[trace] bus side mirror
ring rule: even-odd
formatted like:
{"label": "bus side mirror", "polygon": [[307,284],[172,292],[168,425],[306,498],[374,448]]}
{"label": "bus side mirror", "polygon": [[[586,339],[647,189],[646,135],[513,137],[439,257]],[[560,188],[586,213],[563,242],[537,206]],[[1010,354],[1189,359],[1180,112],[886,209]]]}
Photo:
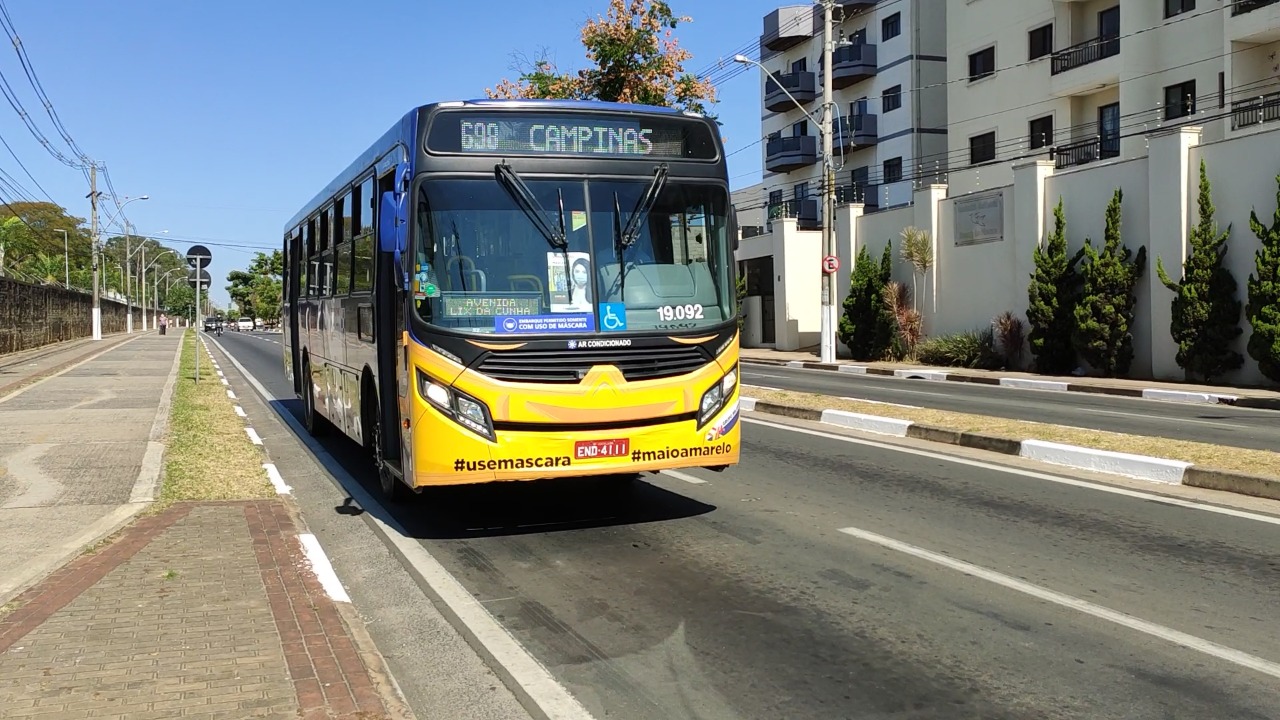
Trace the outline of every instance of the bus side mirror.
{"label": "bus side mirror", "polygon": [[740,231],[737,216],[736,207],[731,205],[727,229],[730,236],[732,249],[735,253],[739,248],[740,241],[739,237]]}

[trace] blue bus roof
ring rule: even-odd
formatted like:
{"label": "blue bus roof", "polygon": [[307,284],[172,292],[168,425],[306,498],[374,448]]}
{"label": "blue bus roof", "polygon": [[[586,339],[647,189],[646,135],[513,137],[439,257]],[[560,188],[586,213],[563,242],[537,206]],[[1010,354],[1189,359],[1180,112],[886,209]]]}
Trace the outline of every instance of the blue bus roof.
{"label": "blue bus roof", "polygon": [[532,99],[497,99],[483,98],[461,101],[445,101],[419,106],[408,111],[377,140],[355,159],[308,202],[286,225],[285,232],[291,232],[315,212],[342,187],[354,181],[373,163],[398,142],[412,142],[411,134],[422,111],[437,106],[454,106],[530,108],[574,110],[597,110],[668,115],[683,115],[700,118],[706,116],[670,107],[586,100]]}

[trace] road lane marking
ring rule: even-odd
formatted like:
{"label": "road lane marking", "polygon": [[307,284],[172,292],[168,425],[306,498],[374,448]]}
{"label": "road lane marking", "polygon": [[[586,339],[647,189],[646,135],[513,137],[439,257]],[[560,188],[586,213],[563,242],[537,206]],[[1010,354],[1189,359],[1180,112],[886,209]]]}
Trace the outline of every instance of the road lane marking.
{"label": "road lane marking", "polygon": [[1236,430],[1246,429],[1241,425],[1193,418],[1169,417],[1151,414],[1144,414],[1089,408],[1079,408],[1085,412],[1108,415],[1160,421],[1171,423],[1182,423],[1187,422],[1213,426]]}
{"label": "road lane marking", "polygon": [[235,405],[234,410],[239,417],[243,418],[247,417],[247,415],[243,408],[239,405]]}
{"label": "road lane marking", "polygon": [[661,470],[660,473],[683,481],[692,484],[707,484],[707,481],[679,471],[673,470]]}
{"label": "road lane marking", "polygon": [[1087,481],[965,458],[942,453],[813,430],[751,418],[744,418],[742,422],[860,445],[909,454],[997,472],[1053,482],[1060,484],[1114,494],[1183,508],[1203,511],[1280,526],[1280,517],[1202,503],[1140,491],[1122,487]]}
{"label": "road lane marking", "polygon": [[327,595],[335,602],[350,603],[350,599],[319,542],[313,534],[305,533],[297,536],[306,554],[313,573],[320,582]]}
{"label": "road lane marking", "polygon": [[245,430],[252,443],[259,446],[263,445],[263,441],[254,428],[250,427],[246,427]]}
{"label": "road lane marking", "polygon": [[226,390],[228,398],[232,399],[236,399],[236,397],[235,393],[231,390]]}
{"label": "road lane marking", "polygon": [[959,560],[885,536],[852,527],[840,528],[840,532],[881,547],[899,552],[949,568],[1063,607],[1071,609],[1196,651],[1280,679],[1280,664],[1195,636],[1078,598],[1018,579],[974,564]]}
{"label": "road lane marking", "polygon": [[770,378],[787,379],[787,376],[774,374],[762,373],[748,372],[744,371],[742,374],[742,378]]}
{"label": "road lane marking", "polygon": [[291,494],[291,488],[284,480],[278,469],[274,463],[264,463],[263,466],[274,488],[279,495],[287,495]]}

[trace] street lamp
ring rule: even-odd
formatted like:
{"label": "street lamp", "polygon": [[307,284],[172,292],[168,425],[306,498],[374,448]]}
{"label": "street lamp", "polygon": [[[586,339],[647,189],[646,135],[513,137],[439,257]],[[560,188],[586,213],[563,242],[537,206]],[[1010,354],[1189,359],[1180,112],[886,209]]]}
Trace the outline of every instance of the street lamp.
{"label": "street lamp", "polygon": [[[101,312],[101,293],[99,273],[100,257],[100,241],[97,211],[98,198],[103,194],[96,190],[96,165],[91,165],[91,192],[89,196],[91,200],[92,214],[93,289],[92,326],[92,337],[94,341],[102,339]],[[138,197],[126,199],[118,208],[116,213],[111,219],[120,214],[125,206],[134,201],[149,199],[149,195],[143,195]],[[131,301],[128,305],[129,318],[128,323],[131,329],[132,313]],[[109,218],[107,226],[112,222]]]}
{"label": "street lamp", "polygon": [[[833,146],[832,107],[832,66],[834,45],[832,35],[834,0],[819,0],[824,13],[823,56],[823,89],[822,118],[817,123],[822,137],[824,180],[822,184],[823,206],[823,248],[824,258],[821,268],[822,308],[820,334],[820,360],[824,363],[834,363],[836,359],[837,302],[835,296],[836,282],[827,270],[825,257],[836,257],[834,230],[835,181],[832,153]],[[766,66],[739,53],[734,58],[735,63],[756,65],[768,75],[772,75]],[[776,83],[807,117],[813,117],[781,83]],[[838,44],[843,45],[852,44],[842,39]]]}

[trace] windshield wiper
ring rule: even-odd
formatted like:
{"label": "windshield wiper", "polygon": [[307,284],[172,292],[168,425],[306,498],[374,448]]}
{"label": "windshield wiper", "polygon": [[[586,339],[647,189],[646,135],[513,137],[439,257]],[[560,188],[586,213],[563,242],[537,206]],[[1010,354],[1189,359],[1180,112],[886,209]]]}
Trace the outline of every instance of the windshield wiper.
{"label": "windshield wiper", "polygon": [[573,285],[569,259],[563,195],[563,190],[557,187],[558,209],[558,229],[547,222],[545,210],[516,171],[504,162],[495,165],[495,173],[499,182],[512,197],[551,246],[561,252],[564,266],[568,301],[571,305],[573,301]]}
{"label": "windshield wiper", "polygon": [[669,170],[665,163],[655,167],[655,177],[630,214],[626,227],[622,228],[620,206],[617,192],[614,193],[614,208],[615,250],[619,263],[619,291],[625,303],[626,250],[638,240],[640,226],[656,202],[660,193],[664,186]]}

